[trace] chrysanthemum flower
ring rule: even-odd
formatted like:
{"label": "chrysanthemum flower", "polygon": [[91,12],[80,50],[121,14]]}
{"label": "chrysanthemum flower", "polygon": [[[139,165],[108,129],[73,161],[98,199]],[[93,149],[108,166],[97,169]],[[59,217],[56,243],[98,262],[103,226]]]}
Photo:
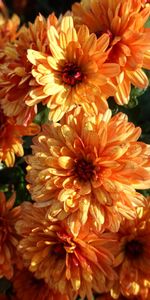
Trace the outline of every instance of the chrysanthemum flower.
{"label": "chrysanthemum flower", "polygon": [[128,296],[139,296],[144,299],[149,299],[147,297],[149,292],[150,284],[150,238],[149,240],[150,232],[150,212],[149,208],[138,208],[137,212],[139,216],[134,220],[127,220],[122,223],[120,229],[118,233],[119,240],[118,247],[118,252],[115,261],[114,266],[117,267],[117,271],[119,275],[119,281],[114,290],[114,295],[120,291],[123,295]]}
{"label": "chrysanthemum flower", "polygon": [[150,14],[150,5],[148,4],[143,8],[143,4],[141,0],[116,0],[112,1],[106,0],[82,0],[81,3],[75,3],[72,8],[76,25],[86,24],[91,32],[95,32],[98,37],[105,33],[110,37],[108,62],[112,62],[117,63],[120,67],[120,74],[113,80],[117,87],[117,92],[115,96],[116,102],[121,105],[128,103],[130,94],[131,84],[139,88],[143,89],[148,86],[148,79],[142,68],[150,69],[150,52],[146,52],[150,47],[150,29],[143,27]]}
{"label": "chrysanthemum flower", "polygon": [[65,215],[69,215],[68,224],[74,232],[79,230],[80,225],[85,223],[89,215],[92,220],[93,225],[99,230],[102,225],[114,231],[118,230],[122,217],[131,218],[135,217],[136,212],[135,207],[144,204],[144,197],[140,194],[135,192],[135,188],[140,189],[144,189],[150,187],[150,174],[149,170],[150,162],[150,147],[142,142],[136,142],[142,132],[139,127],[135,128],[134,124],[130,123],[126,115],[122,113],[117,114],[111,118],[111,112],[109,109],[104,115],[100,114],[90,117],[86,116],[79,106],[74,112],[65,116],[61,123],[48,123],[44,125],[41,133],[33,139],[33,154],[27,158],[28,168],[27,179],[29,183],[28,187],[32,195],[32,199],[38,202],[42,202],[47,201],[52,207],[49,217],[61,218]]}
{"label": "chrysanthemum flower", "polygon": [[92,300],[92,289],[99,292],[108,290],[111,286],[116,275],[112,269],[113,257],[113,253],[116,241],[115,235],[110,233],[96,234],[89,230],[89,226],[87,223],[76,237],[72,234],[65,222],[52,222],[46,218],[47,208],[40,208],[34,207],[31,203],[27,202],[22,205],[22,216],[16,224],[16,229],[22,238],[18,248],[23,258],[26,267],[28,267],[30,271],[34,273],[37,278],[44,279],[51,289],[62,294],[67,294],[70,299],[74,299],[75,294],[79,294],[83,300],[87,296],[88,300]]}
{"label": "chrysanthemum flower", "polygon": [[0,1],[0,63],[2,64],[3,62],[4,54],[3,50],[5,46],[8,42],[10,42],[14,41],[17,35],[17,31],[20,23],[20,20],[18,16],[14,14],[10,19],[8,15],[7,9],[2,1]]}
{"label": "chrysanthemum flower", "polygon": [[23,269],[19,271],[16,271],[12,281],[13,281],[13,291],[16,295],[19,300],[64,300],[68,300],[70,299],[66,296],[58,293],[57,294],[50,290],[48,286],[43,279],[38,279],[34,277],[33,273],[29,272],[26,268]]}
{"label": "chrysanthemum flower", "polygon": [[105,51],[109,44],[109,37],[106,33],[100,38],[98,42],[95,34],[90,34],[88,28],[82,25],[77,33],[74,27],[72,16],[64,16],[58,31],[54,26],[50,26],[48,33],[49,45],[52,56],[50,56],[47,52],[41,51],[28,50],[28,59],[33,65],[33,69],[32,74],[35,78],[38,84],[37,88],[33,89],[30,94],[32,100],[26,101],[27,104],[32,106],[41,101],[49,107],[50,107],[50,113],[49,117],[55,121],[60,120],[66,112],[72,110],[77,105],[82,105],[87,112],[88,112],[90,105],[94,100],[93,94],[109,96],[115,93],[115,86],[109,81],[110,77],[117,75],[119,71],[118,65],[113,63],[105,63],[108,53]]}
{"label": "chrysanthemum flower", "polygon": [[[15,40],[17,33],[17,31],[20,21],[19,17],[17,15],[13,15],[11,19],[5,19],[1,14],[0,17],[0,44],[1,50],[3,49],[7,42]],[[0,59],[2,54],[0,50]]]}
{"label": "chrysanthemum flower", "polygon": [[23,156],[24,152],[22,144],[23,144],[23,142],[22,137],[28,135],[26,136],[31,135],[31,136],[37,134],[39,131],[39,126],[35,124],[32,123],[26,127],[21,125],[17,125],[15,122],[14,118],[10,118],[5,116],[3,112],[0,107],[0,162],[4,161],[8,167],[12,167],[14,165],[15,161],[15,155],[19,156]]}
{"label": "chrysanthemum flower", "polygon": [[18,38],[14,44],[10,44],[5,47],[4,52],[6,57],[5,60],[5,64],[3,64],[1,72],[0,85],[0,90],[1,104],[5,114],[11,117],[15,117],[18,124],[22,124],[27,125],[32,121],[37,111],[36,104],[32,107],[27,106],[25,101],[29,98],[29,94],[31,89],[31,81],[34,86],[34,79],[31,73],[31,69],[32,65],[27,58],[27,49],[29,48],[41,51],[48,51],[47,48],[48,41],[46,35],[47,29],[51,24],[56,25],[58,21],[54,14],[49,16],[47,22],[45,18],[40,15],[36,18],[34,23],[29,23],[29,27],[23,26],[20,30],[18,34]]}
{"label": "chrysanthemum flower", "polygon": [[10,197],[8,201],[6,201],[6,197],[5,197],[4,193],[0,192],[0,278],[4,276],[8,279],[10,279],[13,275],[13,265],[19,263],[19,260],[17,252],[18,236],[15,230],[14,226],[16,221],[20,214],[20,206],[13,208],[15,200],[15,193]]}

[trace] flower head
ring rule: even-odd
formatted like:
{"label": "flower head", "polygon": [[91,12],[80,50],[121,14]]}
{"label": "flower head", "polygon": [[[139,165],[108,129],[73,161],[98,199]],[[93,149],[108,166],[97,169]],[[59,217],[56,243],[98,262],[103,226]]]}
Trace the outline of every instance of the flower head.
{"label": "flower head", "polygon": [[90,34],[87,26],[81,26],[78,32],[76,30],[71,16],[64,16],[58,31],[54,26],[50,26],[48,32],[49,46],[51,54],[50,56],[46,51],[40,51],[28,50],[28,59],[33,65],[32,75],[35,77],[37,83],[37,87],[32,89],[30,95],[32,99],[26,102],[29,106],[41,102],[51,108],[49,117],[55,121],[60,120],[66,112],[72,110],[77,105],[82,105],[87,112],[89,112],[91,103],[95,101],[94,95],[101,95],[102,97],[114,94],[115,90],[115,86],[110,81],[110,77],[115,76],[119,71],[118,65],[113,63],[105,63],[108,55],[106,51],[109,43],[109,36],[104,34],[98,43],[95,34]]}
{"label": "flower head", "polygon": [[39,132],[39,126],[35,124],[32,123],[26,127],[22,125],[17,125],[14,118],[9,117],[5,116],[3,112],[0,107],[0,162],[4,161],[8,167],[12,167],[14,165],[15,161],[15,155],[19,156],[23,156],[24,152],[22,144],[23,144],[23,142],[22,137],[26,135],[34,135]]}
{"label": "flower head", "polygon": [[5,193],[0,192],[0,278],[4,276],[8,279],[12,278],[13,274],[13,265],[19,263],[19,257],[17,253],[17,246],[19,237],[18,236],[15,230],[14,226],[16,221],[20,214],[20,206],[13,208],[15,200],[15,192],[6,202],[6,198],[4,194]]}
{"label": "flower head", "polygon": [[37,106],[30,107],[26,104],[26,100],[29,98],[29,94],[31,90],[31,81],[33,85],[35,85],[33,77],[31,73],[31,69],[32,65],[27,58],[27,48],[43,51],[47,51],[47,46],[48,42],[46,34],[47,29],[51,24],[55,25],[58,23],[57,19],[54,14],[51,14],[47,20],[41,15],[37,16],[33,24],[29,22],[29,27],[22,26],[18,33],[18,37],[15,41],[15,43],[7,45],[4,50],[5,56],[5,62],[3,65],[1,72],[0,86],[1,90],[0,89],[1,104],[5,114],[10,117],[15,117],[18,124],[23,125],[21,124],[28,125],[32,121],[37,111]]}
{"label": "flower head", "polygon": [[33,273],[29,272],[28,270],[24,268],[24,269],[16,271],[12,281],[13,281],[13,291],[16,295],[18,300],[29,300],[27,299],[36,300],[56,300],[54,299],[61,300],[69,300],[69,299],[66,295],[62,295],[58,293],[57,294],[50,290],[48,286],[43,279],[38,279],[34,277]]}
{"label": "flower head", "polygon": [[3,50],[7,43],[10,42],[14,41],[16,39],[18,27],[19,27],[20,21],[19,17],[17,15],[13,15],[12,18],[9,18],[8,12],[6,7],[3,2],[4,1],[0,1],[0,62],[2,65],[5,54],[4,56]]}
{"label": "flower head", "polygon": [[149,207],[143,208],[138,208],[137,212],[138,216],[135,220],[125,220],[121,225],[120,229],[118,233],[119,239],[118,248],[118,252],[114,264],[118,271],[119,276],[118,288],[114,288],[114,295],[119,291],[126,296],[138,296],[144,299],[148,299],[150,284],[150,251],[149,253],[150,245],[149,237],[150,233],[150,214]]}
{"label": "flower head", "polygon": [[141,0],[116,0],[112,1],[106,0],[82,0],[81,3],[75,3],[72,9],[76,26],[79,27],[83,24],[87,25],[90,31],[96,33],[97,37],[100,37],[106,34],[110,37],[110,42],[108,46],[109,52],[107,62],[112,62],[117,63],[120,67],[120,74],[114,78],[114,83],[117,87],[117,92],[115,95],[115,99],[118,104],[127,104],[129,100],[131,85],[132,84],[142,89],[148,87],[148,80],[142,68],[150,69],[150,54],[149,50],[150,46],[150,29],[143,27],[150,14],[150,6],[148,3],[144,8]]}
{"label": "flower head", "polygon": [[33,139],[33,154],[27,158],[28,168],[27,180],[29,183],[28,187],[33,199],[38,202],[45,202],[41,205],[51,205],[49,213],[49,218],[61,218],[69,216],[68,223],[73,232],[79,229],[81,224],[85,224],[88,218],[92,218],[92,223],[98,230],[103,226],[108,228],[113,231],[117,231],[123,217],[131,219],[135,217],[136,213],[135,206],[143,205],[145,201],[143,196],[135,191],[135,188],[140,189],[148,188],[150,185],[149,160],[149,146],[141,142],[136,142],[141,133],[140,128],[134,126],[122,112],[112,117],[109,109],[106,113],[89,117],[83,113],[80,106],[72,112],[64,117],[61,123],[45,124],[40,134]]}
{"label": "flower head", "polygon": [[92,300],[92,289],[93,289],[99,292],[108,290],[111,286],[116,276],[112,269],[113,255],[113,251],[116,241],[114,235],[107,233],[98,235],[89,230],[89,225],[84,226],[76,238],[69,229],[64,222],[52,222],[46,218],[47,209],[34,207],[30,202],[22,204],[22,217],[16,224],[16,229],[22,238],[18,248],[23,258],[25,264],[34,275],[39,279],[44,279],[51,289],[62,294],[67,294],[70,300],[79,294],[83,299],[87,296],[88,300]]}

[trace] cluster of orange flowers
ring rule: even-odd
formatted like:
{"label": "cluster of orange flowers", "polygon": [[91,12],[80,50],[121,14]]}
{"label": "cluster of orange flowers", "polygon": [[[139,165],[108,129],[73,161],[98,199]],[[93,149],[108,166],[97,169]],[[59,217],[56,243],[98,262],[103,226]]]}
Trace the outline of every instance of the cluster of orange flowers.
{"label": "cluster of orange flowers", "polygon": [[[123,112],[113,115],[106,100],[112,95],[119,106],[129,103],[131,85],[144,89],[148,86],[149,82],[143,68],[150,70],[150,29],[144,26],[150,15],[150,1],[140,0],[82,0],[81,3],[75,3],[69,12],[57,19],[54,12],[46,19],[40,14],[33,23],[19,27],[19,18],[14,14],[10,20],[4,4],[0,0],[0,162],[9,167],[14,166],[16,156],[24,156],[23,141],[22,137],[34,135],[31,155],[25,157],[27,164],[27,187],[34,203],[23,201],[21,205],[15,206],[15,192],[7,201],[4,193],[0,192],[0,278],[5,277],[12,282],[13,289],[12,296],[1,295],[0,300],[73,300],[78,298],[92,300],[94,293],[97,300],[125,299],[138,300],[150,300],[150,215],[149,200],[136,190],[150,189],[150,146],[138,140],[141,134],[141,129],[128,121],[128,117]],[[40,128],[34,121],[40,103],[49,109],[48,121]]]}

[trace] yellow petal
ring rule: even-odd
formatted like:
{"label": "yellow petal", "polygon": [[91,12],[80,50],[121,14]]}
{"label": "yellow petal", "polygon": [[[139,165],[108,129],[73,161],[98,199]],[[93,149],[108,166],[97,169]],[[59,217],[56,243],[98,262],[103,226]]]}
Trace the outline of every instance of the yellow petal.
{"label": "yellow petal", "polygon": [[46,55],[42,54],[41,52],[30,49],[28,49],[27,53],[27,57],[30,62],[34,65],[36,65],[37,61],[37,60],[41,60],[41,62],[44,58],[44,60],[46,59]]}
{"label": "yellow petal", "polygon": [[138,69],[135,71],[131,72],[127,72],[127,74],[130,79],[132,83],[132,84],[142,89],[147,87],[149,83],[148,79],[146,75],[142,69]]}
{"label": "yellow petal", "polygon": [[60,167],[62,167],[64,169],[71,169],[73,167],[73,163],[74,163],[72,158],[70,157],[65,156],[61,156],[60,158],[59,156],[58,162]]}
{"label": "yellow petal", "polygon": [[72,16],[64,16],[61,23],[61,31],[65,32],[65,34],[68,30],[69,29],[73,28],[74,27],[73,18]]}

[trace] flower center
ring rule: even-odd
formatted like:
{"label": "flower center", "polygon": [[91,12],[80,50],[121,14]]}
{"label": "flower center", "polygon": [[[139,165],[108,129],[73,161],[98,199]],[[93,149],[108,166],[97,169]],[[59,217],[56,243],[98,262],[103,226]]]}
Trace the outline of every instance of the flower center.
{"label": "flower center", "polygon": [[95,173],[95,167],[92,162],[93,161],[88,161],[84,159],[79,159],[75,164],[74,171],[77,176],[80,179],[78,180],[86,181],[84,182],[91,180],[93,177]]}
{"label": "flower center", "polygon": [[66,256],[66,252],[64,248],[64,245],[62,244],[56,244],[53,249],[53,253],[60,258],[64,258]]}
{"label": "flower center", "polygon": [[69,85],[73,86],[81,82],[83,78],[83,75],[80,69],[76,64],[72,63],[66,63],[62,71],[62,78],[63,82]]}
{"label": "flower center", "polygon": [[128,242],[127,243],[125,247],[125,252],[128,258],[132,259],[136,259],[140,257],[143,252],[143,244],[139,241],[137,240],[133,240]]}

